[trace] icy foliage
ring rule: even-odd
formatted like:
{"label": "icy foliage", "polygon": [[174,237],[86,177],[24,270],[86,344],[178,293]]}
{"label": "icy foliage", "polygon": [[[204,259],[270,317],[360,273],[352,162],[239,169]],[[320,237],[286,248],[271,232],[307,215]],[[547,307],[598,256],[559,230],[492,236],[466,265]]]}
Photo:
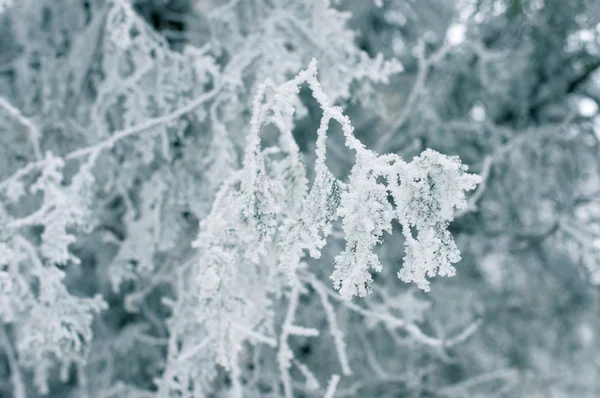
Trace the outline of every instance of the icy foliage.
{"label": "icy foliage", "polygon": [[[357,294],[364,295],[370,286],[369,260],[376,257],[372,251],[385,228],[389,230],[392,218],[401,218],[407,229],[416,224],[423,231],[445,229],[454,209],[464,203],[464,191],[473,188],[479,178],[465,173],[458,160],[429,151],[409,165],[394,155],[379,156],[368,150],[354,137],[352,126],[340,107],[333,106],[317,79],[317,63],[313,60],[307,70],[302,71],[293,79],[280,85],[268,81],[256,88],[250,125],[245,147],[242,168],[229,177],[219,190],[208,215],[200,224],[199,234],[192,244],[198,252],[181,272],[177,282],[178,300],[168,304],[174,314],[168,325],[171,331],[168,360],[158,388],[161,392],[174,391],[185,394],[204,389],[208,374],[201,371],[194,363],[212,358],[230,372],[238,384],[244,342],[279,347],[278,361],[286,398],[293,395],[289,370],[293,356],[287,342],[288,336],[315,336],[318,331],[293,324],[301,283],[296,274],[305,250],[313,257],[318,258],[335,221],[342,216],[349,249],[336,260],[335,285],[346,300]],[[301,154],[292,134],[298,93],[305,83],[324,113],[318,129],[314,180],[309,185]],[[348,183],[337,180],[325,164],[327,129],[331,120],[341,123],[348,145],[357,152],[357,162]],[[441,252],[441,246],[453,242],[443,235],[444,241],[435,235],[425,237],[431,249],[412,254],[413,261],[428,261],[415,271],[424,280],[426,271],[432,277],[438,266],[447,267],[459,258],[456,247]],[[344,374],[350,374],[343,341],[324,290],[319,290],[327,308]],[[384,175],[391,180],[402,181],[401,174],[413,179],[418,175],[433,182],[429,188],[378,183],[377,177]],[[281,334],[277,340],[276,302],[283,297],[289,298],[288,310]],[[279,134],[276,146],[264,147],[261,143],[262,132],[274,128]],[[366,198],[380,198],[366,206],[353,206],[354,192],[363,192]],[[389,209],[385,226],[379,220],[382,206]],[[429,215],[423,212],[428,205],[431,212],[440,211],[441,215]],[[398,208],[388,201],[388,194],[401,204]],[[405,209],[418,203],[422,203],[415,213]],[[310,370],[298,364],[298,369],[310,377]],[[425,239],[420,234],[413,242]]]}
{"label": "icy foliage", "polygon": [[[48,392],[49,374],[58,360],[62,367],[63,379],[67,377],[69,366],[74,363],[80,365],[85,363],[92,338],[92,321],[95,314],[106,308],[106,303],[99,294],[93,298],[83,298],[74,296],[68,292],[63,282],[66,273],[57,266],[71,262],[78,263],[79,259],[73,256],[67,247],[75,241],[75,236],[67,230],[75,228],[88,228],[89,186],[94,180],[84,166],[74,177],[67,189],[61,186],[63,161],[48,154],[45,159],[45,165],[40,174],[30,188],[31,193],[42,193],[42,203],[38,210],[27,217],[11,220],[4,214],[0,215],[3,223],[0,229],[0,264],[2,268],[2,296],[0,316],[3,322],[12,326],[20,365],[33,370],[35,386],[42,392]],[[30,226],[44,226],[38,250],[22,233]]]}
{"label": "icy foliage", "polygon": [[[284,269],[292,284],[297,283],[294,274],[305,249],[314,257],[318,257],[335,219],[342,217],[347,248],[336,258],[333,276],[334,286],[345,300],[355,295],[365,296],[371,288],[371,270],[380,271],[382,267],[373,249],[382,240],[384,231],[391,232],[393,218],[400,221],[407,239],[407,252],[404,267],[398,274],[403,281],[416,283],[422,289],[428,290],[427,278],[437,274],[452,275],[455,269],[450,265],[461,259],[458,250],[446,228],[453,216],[454,210],[466,206],[465,191],[473,189],[480,178],[466,173],[459,160],[428,150],[408,164],[395,155],[380,156],[364,147],[354,136],[350,122],[339,107],[332,106],[317,79],[317,63],[313,60],[307,70],[301,71],[294,79],[279,86],[268,83],[259,87],[254,99],[253,114],[242,169],[227,181],[219,191],[210,214],[201,224],[201,231],[194,245],[200,250],[199,263],[200,299],[207,314],[206,327],[210,336],[216,339],[216,361],[227,367],[245,339],[244,331],[268,333],[273,329],[270,307],[271,298],[279,296],[284,288],[281,274]],[[304,168],[291,133],[294,97],[306,82],[323,112],[317,135],[316,177],[309,191],[306,187]],[[347,183],[335,179],[325,165],[325,147],[328,125],[331,120],[341,123],[347,146],[356,151],[357,159]],[[271,123],[281,134],[279,148],[260,149],[260,132]],[[270,161],[275,153],[284,160]],[[414,238],[411,232],[413,226],[418,232]]]}
{"label": "icy foliage", "polygon": [[[597,293],[591,285],[600,281],[598,139],[599,6],[592,2],[447,1],[211,0],[0,0],[0,397],[152,398],[342,396],[597,396]],[[465,162],[481,175],[469,174]]]}

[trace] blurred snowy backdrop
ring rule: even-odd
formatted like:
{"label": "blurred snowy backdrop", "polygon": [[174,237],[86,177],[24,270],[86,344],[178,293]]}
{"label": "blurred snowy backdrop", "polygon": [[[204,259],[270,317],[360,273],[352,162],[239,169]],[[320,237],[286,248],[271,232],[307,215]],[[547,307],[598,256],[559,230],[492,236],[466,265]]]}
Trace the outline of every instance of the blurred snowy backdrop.
{"label": "blurred snowy backdrop", "polygon": [[600,1],[587,0],[0,0],[0,397],[119,398],[215,397],[597,398],[600,391]]}

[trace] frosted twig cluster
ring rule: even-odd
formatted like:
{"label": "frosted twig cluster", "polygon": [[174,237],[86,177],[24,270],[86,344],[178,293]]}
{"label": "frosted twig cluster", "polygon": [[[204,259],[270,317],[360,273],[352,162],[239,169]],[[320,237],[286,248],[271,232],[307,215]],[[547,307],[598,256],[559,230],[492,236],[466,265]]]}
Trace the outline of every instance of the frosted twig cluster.
{"label": "frosted twig cluster", "polygon": [[[468,174],[458,159],[428,150],[408,164],[394,154],[381,155],[367,149],[354,135],[350,121],[340,107],[332,105],[317,79],[317,63],[314,59],[307,68],[290,81],[278,86],[268,82],[259,86],[253,102],[253,113],[246,145],[243,167],[221,187],[209,216],[201,222],[201,229],[194,246],[199,250],[198,271],[200,301],[207,315],[204,327],[215,342],[215,354],[218,362],[229,368],[233,366],[243,341],[256,341],[253,333],[272,334],[274,329],[270,308],[272,299],[286,293],[286,280],[293,284],[288,313],[280,340],[279,358],[286,396],[292,396],[287,370],[291,358],[286,343],[288,334],[306,335],[306,329],[290,326],[298,299],[296,271],[306,250],[312,257],[318,257],[336,220],[341,217],[346,241],[346,249],[336,257],[331,280],[343,299],[366,295],[371,289],[371,270],[380,271],[382,266],[373,248],[383,240],[383,232],[391,232],[393,218],[402,224],[406,245],[405,263],[397,276],[405,282],[413,282],[424,291],[429,289],[428,276],[454,274],[453,264],[461,258],[447,228],[455,209],[466,206],[465,191],[472,190],[481,179],[476,175]],[[299,151],[292,135],[295,97],[305,82],[324,113],[317,132],[315,178],[310,187]],[[356,152],[356,162],[346,183],[336,179],[325,164],[327,130],[331,120],[341,123],[347,146]],[[279,145],[276,150],[261,147],[261,132],[269,124],[280,132]],[[344,372],[350,372],[337,326],[332,322],[332,330]]]}

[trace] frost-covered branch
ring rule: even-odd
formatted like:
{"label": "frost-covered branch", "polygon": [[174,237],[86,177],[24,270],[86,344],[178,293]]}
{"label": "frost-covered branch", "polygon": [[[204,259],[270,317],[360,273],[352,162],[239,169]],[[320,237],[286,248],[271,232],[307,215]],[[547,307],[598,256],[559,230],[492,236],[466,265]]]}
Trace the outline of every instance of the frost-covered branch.
{"label": "frost-covered branch", "polygon": [[[109,138],[99,143],[75,150],[63,156],[62,159],[67,160],[78,159],[88,157],[95,159],[102,151],[110,149],[118,142],[124,139],[146,131],[157,125],[168,123],[180,117],[193,110],[214,98],[220,92],[220,86],[217,85],[208,92],[198,97],[186,105],[166,115],[155,118],[151,118],[144,122],[137,125],[114,132]],[[42,159],[34,162],[31,162],[11,175],[0,183],[0,190],[6,189],[18,180],[26,175],[42,168],[46,166],[49,161]]]}
{"label": "frost-covered branch", "polygon": [[4,327],[0,328],[0,345],[3,349],[7,357],[10,372],[14,398],[27,398],[27,395],[25,385],[17,359],[15,351]]}
{"label": "frost-covered branch", "polygon": [[378,150],[383,150],[395,134],[403,127],[414,110],[414,106],[419,96],[423,94],[430,69],[447,55],[453,47],[449,43],[445,43],[427,58],[426,53],[426,43],[422,39],[417,45],[416,50],[417,54],[418,66],[417,76],[406,101],[399,115],[396,120],[384,135],[378,140]]}
{"label": "frost-covered branch", "polygon": [[550,125],[531,129],[515,136],[498,148],[492,154],[484,156],[482,161],[480,174],[481,176],[481,182],[473,194],[469,197],[466,207],[457,211],[454,217],[458,218],[477,210],[477,203],[485,192],[492,168],[499,162],[505,159],[505,157],[517,148],[522,145],[530,144],[535,139],[539,140],[545,137],[550,136],[563,131],[567,128],[575,116],[575,113],[571,112],[560,124],[554,125]]}
{"label": "frost-covered branch", "polygon": [[[28,118],[23,115],[19,109],[15,107],[5,98],[0,96],[0,108],[4,109],[10,116],[27,129],[30,140],[36,160],[41,160],[42,156],[40,148],[40,143],[41,133],[37,125],[32,121]],[[0,4],[0,12],[2,7]]]}
{"label": "frost-covered branch", "polygon": [[325,396],[324,394],[324,398],[334,398],[337,387],[340,380],[340,379],[339,375],[332,375],[332,376],[328,384],[328,386]]}
{"label": "frost-covered branch", "polygon": [[[285,276],[292,285],[287,313],[279,340],[278,362],[285,396],[292,397],[292,384],[289,369],[293,355],[286,342],[290,334],[315,335],[314,331],[292,325],[300,292],[296,279],[296,271],[305,250],[313,257],[318,257],[335,220],[341,217],[346,243],[345,251],[335,258],[335,269],[331,277],[343,300],[348,300],[355,295],[364,296],[371,289],[369,268],[379,271],[382,267],[372,249],[381,242],[384,230],[390,232],[393,218],[400,220],[407,243],[404,269],[397,275],[406,282],[414,281],[422,289],[429,289],[425,276],[453,274],[451,263],[459,260],[458,252],[446,228],[455,208],[466,205],[464,191],[474,188],[480,177],[468,174],[458,160],[429,150],[408,164],[395,155],[379,155],[367,149],[354,135],[351,123],[340,107],[333,106],[317,79],[317,65],[314,59],[308,68],[289,81],[278,86],[269,81],[257,87],[242,168],[226,181],[217,194],[210,213],[200,224],[200,232],[193,245],[198,251],[199,297],[207,315],[205,327],[214,340],[216,361],[231,370],[243,342],[250,342],[256,328],[273,329],[269,308],[272,295],[279,296],[286,288],[281,278]],[[292,135],[296,98],[302,84],[307,84],[323,113],[317,132],[315,178],[310,188],[298,148]],[[356,162],[347,183],[336,179],[325,163],[327,130],[332,120],[341,125],[346,145],[356,153]],[[317,280],[308,280],[319,295],[328,319],[343,373],[351,373],[341,332],[323,286]],[[261,132],[268,124],[280,131],[279,148],[261,148]],[[427,345],[443,346],[443,342],[426,336],[413,324],[392,318],[396,326],[404,328]],[[361,308],[347,301],[349,307]]]}
{"label": "frost-covered branch", "polygon": [[[426,334],[415,324],[396,317],[388,313],[383,313],[379,311],[373,311],[362,307],[349,301],[343,300],[335,292],[328,288],[321,282],[317,280],[314,276],[301,274],[301,279],[306,281],[311,284],[320,295],[326,295],[338,301],[346,308],[363,316],[380,322],[394,329],[398,328],[406,331],[413,339],[421,344],[434,347],[449,348],[461,343],[476,332],[476,330],[482,325],[482,320],[476,320],[467,326],[453,337],[444,340],[432,337]],[[332,314],[334,309],[331,309]]]}

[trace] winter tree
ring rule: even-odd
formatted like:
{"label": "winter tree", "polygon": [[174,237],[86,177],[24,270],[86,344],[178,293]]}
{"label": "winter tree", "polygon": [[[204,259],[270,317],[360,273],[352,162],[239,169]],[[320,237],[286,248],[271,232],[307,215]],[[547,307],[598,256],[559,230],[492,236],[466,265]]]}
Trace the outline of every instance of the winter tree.
{"label": "winter tree", "polygon": [[597,397],[599,393],[598,284],[600,280],[600,5],[593,1],[439,0],[26,0],[0,2],[0,322],[0,395],[17,397],[466,397]]}

